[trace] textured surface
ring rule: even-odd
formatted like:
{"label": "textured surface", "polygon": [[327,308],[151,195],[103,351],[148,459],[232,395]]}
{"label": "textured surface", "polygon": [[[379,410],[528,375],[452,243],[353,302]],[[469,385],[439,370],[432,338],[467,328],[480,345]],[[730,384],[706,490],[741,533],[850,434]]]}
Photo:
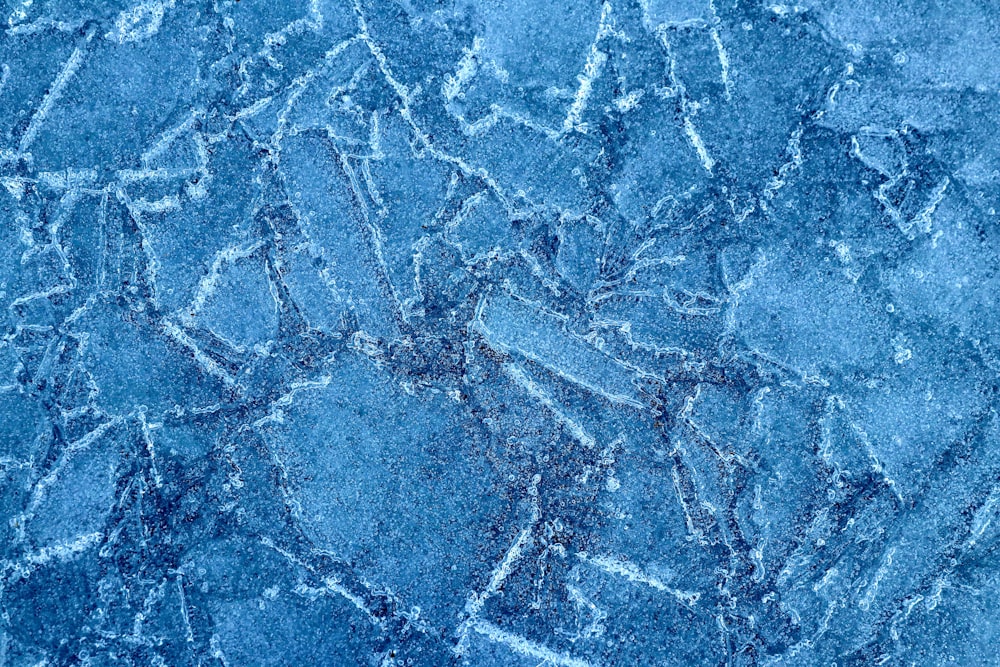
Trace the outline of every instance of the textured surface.
{"label": "textured surface", "polygon": [[0,537],[0,666],[292,666],[999,665],[1000,430],[998,425],[1000,190],[1000,9],[986,0],[804,0],[788,5],[748,0],[306,0],[3,0],[0,4]]}

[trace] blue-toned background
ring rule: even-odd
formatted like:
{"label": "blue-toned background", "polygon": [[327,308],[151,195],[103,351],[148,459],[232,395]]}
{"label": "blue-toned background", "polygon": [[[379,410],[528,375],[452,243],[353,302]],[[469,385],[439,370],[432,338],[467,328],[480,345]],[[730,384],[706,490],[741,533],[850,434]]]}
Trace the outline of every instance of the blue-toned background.
{"label": "blue-toned background", "polygon": [[1000,426],[996,412],[1000,363],[1000,6],[988,0],[606,0],[0,0],[0,667],[480,666],[662,666],[999,665]]}

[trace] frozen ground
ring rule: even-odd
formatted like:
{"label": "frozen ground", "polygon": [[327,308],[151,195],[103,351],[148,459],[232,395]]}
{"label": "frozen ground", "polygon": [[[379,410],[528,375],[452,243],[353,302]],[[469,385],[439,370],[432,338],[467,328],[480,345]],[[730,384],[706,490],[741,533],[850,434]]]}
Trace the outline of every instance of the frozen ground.
{"label": "frozen ground", "polygon": [[986,0],[798,0],[313,0],[0,0],[0,667],[482,666],[774,666],[1000,664],[1000,418],[997,413],[1000,360],[1000,5]]}

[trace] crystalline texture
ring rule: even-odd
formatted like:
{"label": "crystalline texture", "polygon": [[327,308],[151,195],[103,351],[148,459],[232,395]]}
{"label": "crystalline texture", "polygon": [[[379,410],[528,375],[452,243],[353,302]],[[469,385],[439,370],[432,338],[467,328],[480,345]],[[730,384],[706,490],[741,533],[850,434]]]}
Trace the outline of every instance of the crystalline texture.
{"label": "crystalline texture", "polygon": [[0,9],[0,667],[53,665],[200,666],[690,665],[771,666],[998,664],[1000,429],[997,412],[1000,168],[1000,9],[985,1],[865,0],[7,0]]}

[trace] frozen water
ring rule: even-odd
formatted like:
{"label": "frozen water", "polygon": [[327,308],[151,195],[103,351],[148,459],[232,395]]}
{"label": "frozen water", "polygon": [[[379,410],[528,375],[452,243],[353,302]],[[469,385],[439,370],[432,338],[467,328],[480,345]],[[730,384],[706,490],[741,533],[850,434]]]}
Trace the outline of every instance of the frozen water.
{"label": "frozen water", "polygon": [[997,414],[1000,361],[1000,6],[975,0],[270,0],[0,0],[0,666],[663,666],[1000,665],[1000,418]]}

